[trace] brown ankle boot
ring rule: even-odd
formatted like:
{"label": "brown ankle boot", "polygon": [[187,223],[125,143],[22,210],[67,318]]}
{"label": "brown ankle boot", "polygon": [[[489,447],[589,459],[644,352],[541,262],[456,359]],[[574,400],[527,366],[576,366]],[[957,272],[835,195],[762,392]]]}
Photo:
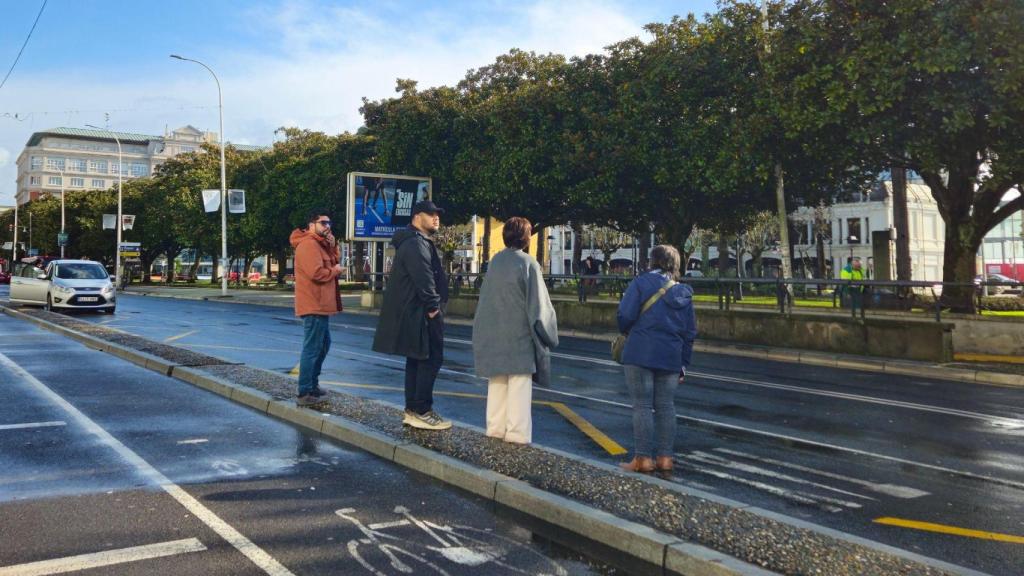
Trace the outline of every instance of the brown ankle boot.
{"label": "brown ankle boot", "polygon": [[648,457],[635,457],[630,462],[624,463],[620,463],[620,467],[624,470],[633,472],[648,473],[653,472],[655,468],[653,460]]}
{"label": "brown ankle boot", "polygon": [[673,458],[670,456],[657,456],[655,466],[656,470],[663,472],[667,472],[672,471],[673,467]]}

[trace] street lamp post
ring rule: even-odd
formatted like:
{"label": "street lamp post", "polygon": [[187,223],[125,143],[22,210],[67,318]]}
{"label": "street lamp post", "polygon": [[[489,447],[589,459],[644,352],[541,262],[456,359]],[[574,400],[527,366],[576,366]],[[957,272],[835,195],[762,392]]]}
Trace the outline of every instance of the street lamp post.
{"label": "street lamp post", "polygon": [[[65,231],[65,176],[64,167],[62,166],[59,170],[61,177],[61,234],[63,238]],[[65,246],[63,242],[60,245],[60,255],[62,259],[65,257]]]}
{"label": "street lamp post", "polygon": [[119,290],[120,284],[120,252],[122,240],[122,184],[124,168],[123,161],[122,148],[118,135],[108,129],[102,128],[92,125],[86,124],[87,127],[107,132],[114,138],[117,145],[118,153],[118,198],[117,211],[116,234],[115,261],[115,274],[114,291]]}
{"label": "street lamp post", "polygon": [[220,131],[219,136],[220,144],[221,200],[221,228],[222,252],[221,256],[222,296],[227,296],[228,275],[227,234],[226,222],[227,206],[226,171],[224,139],[223,114],[223,104],[221,86],[215,73],[205,64],[199,61],[173,54],[169,57],[198,64],[211,73],[217,86]]}

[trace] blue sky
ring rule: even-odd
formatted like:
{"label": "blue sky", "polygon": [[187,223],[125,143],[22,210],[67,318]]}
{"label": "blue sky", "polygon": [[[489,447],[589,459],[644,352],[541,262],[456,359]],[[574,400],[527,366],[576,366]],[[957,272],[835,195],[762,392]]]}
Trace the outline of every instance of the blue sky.
{"label": "blue sky", "polygon": [[[390,97],[396,78],[414,78],[423,86],[456,83],[468,69],[484,65],[511,48],[576,55],[597,52],[610,43],[643,33],[644,23],[668,21],[675,14],[714,12],[715,0],[682,1],[540,0],[481,2],[424,2],[402,1],[352,2],[305,0],[177,0],[162,3],[119,0],[49,0],[41,19],[13,74],[0,92],[0,205],[13,203],[17,157],[32,132],[59,126],[105,125],[108,113],[110,129],[156,134],[188,123],[205,130],[217,130],[216,89],[208,73],[197,65],[170,59],[171,52],[204,61],[218,73],[224,90],[226,136],[232,142],[271,144],[274,129],[285,124],[335,133],[359,128],[359,99]],[[0,74],[7,73],[43,0],[5,1],[4,16],[0,21]]]}

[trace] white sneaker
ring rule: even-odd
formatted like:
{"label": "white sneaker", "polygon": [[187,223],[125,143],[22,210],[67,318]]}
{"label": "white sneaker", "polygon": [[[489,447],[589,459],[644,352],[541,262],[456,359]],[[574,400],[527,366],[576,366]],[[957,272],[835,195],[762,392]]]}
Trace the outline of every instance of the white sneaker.
{"label": "white sneaker", "polygon": [[445,420],[432,410],[422,415],[416,413],[410,410],[406,410],[404,416],[403,423],[411,426],[415,428],[430,430],[443,430],[451,428],[452,422]]}

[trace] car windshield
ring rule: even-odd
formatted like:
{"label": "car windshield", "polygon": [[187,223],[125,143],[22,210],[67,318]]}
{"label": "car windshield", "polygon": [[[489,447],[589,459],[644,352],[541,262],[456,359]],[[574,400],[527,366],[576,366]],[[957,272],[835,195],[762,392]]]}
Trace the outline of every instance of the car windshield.
{"label": "car windshield", "polygon": [[61,279],[89,280],[100,279],[108,279],[107,271],[100,264],[76,263],[70,263],[68,264],[59,264],[57,270],[57,277]]}

